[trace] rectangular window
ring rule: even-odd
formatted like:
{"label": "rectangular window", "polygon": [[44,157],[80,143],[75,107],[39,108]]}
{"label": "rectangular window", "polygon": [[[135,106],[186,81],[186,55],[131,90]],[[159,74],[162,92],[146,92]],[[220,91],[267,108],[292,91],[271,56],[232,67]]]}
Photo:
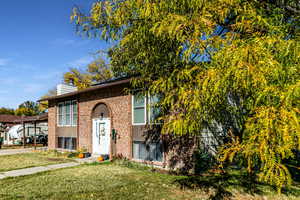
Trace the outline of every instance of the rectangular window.
{"label": "rectangular window", "polygon": [[76,150],[76,138],[70,137],[58,137],[58,145],[57,147],[61,149],[74,150]]}
{"label": "rectangular window", "polygon": [[151,96],[149,95],[146,97],[139,95],[133,95],[132,98],[132,111],[133,115],[132,120],[133,125],[144,125],[147,123],[163,123],[157,120],[161,112],[161,110],[158,105],[159,100],[159,96],[155,95]]}
{"label": "rectangular window", "polygon": [[162,162],[163,160],[162,146],[161,143],[154,143],[146,144],[143,142],[134,141],[133,144],[133,158],[135,159],[149,161],[155,161]]}
{"label": "rectangular window", "polygon": [[65,101],[67,102],[62,102],[58,104],[58,109],[57,116],[58,126],[77,126],[78,112],[78,106],[76,101]]}
{"label": "rectangular window", "polygon": [[77,147],[76,143],[77,145],[76,138],[71,138],[71,142],[72,140],[71,145],[72,143],[71,148],[72,150],[76,150],[76,145]]}
{"label": "rectangular window", "polygon": [[72,125],[75,126],[77,125],[78,115],[78,106],[76,101],[73,101],[72,104],[73,111],[72,114]]}
{"label": "rectangular window", "polygon": [[59,104],[58,105],[58,123],[61,127],[62,126],[65,124],[64,121],[64,105],[65,104],[61,103]]}
{"label": "rectangular window", "polygon": [[149,122],[152,123],[156,123],[158,122],[157,119],[158,118],[160,113],[160,109],[157,105],[158,101],[159,103],[159,98],[156,94],[155,96],[150,96],[149,99]]}
{"label": "rectangular window", "polygon": [[62,137],[58,137],[58,148],[61,148],[62,149],[64,145],[63,146],[64,140],[63,142],[64,138]]}
{"label": "rectangular window", "polygon": [[66,117],[65,124],[66,126],[70,126],[71,124],[71,101],[70,103],[69,101],[65,103],[65,119]]}
{"label": "rectangular window", "polygon": [[140,95],[134,95],[133,98],[133,124],[138,125],[138,124],[142,124],[142,125],[146,123],[146,101],[145,97],[144,97]]}

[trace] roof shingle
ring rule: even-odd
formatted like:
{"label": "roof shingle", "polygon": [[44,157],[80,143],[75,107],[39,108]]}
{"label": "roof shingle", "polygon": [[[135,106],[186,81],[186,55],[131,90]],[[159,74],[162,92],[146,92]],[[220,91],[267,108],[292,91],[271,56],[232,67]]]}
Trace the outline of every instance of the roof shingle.
{"label": "roof shingle", "polygon": [[0,123],[13,123],[17,120],[21,120],[23,118],[20,116],[10,115],[4,114],[0,114]]}

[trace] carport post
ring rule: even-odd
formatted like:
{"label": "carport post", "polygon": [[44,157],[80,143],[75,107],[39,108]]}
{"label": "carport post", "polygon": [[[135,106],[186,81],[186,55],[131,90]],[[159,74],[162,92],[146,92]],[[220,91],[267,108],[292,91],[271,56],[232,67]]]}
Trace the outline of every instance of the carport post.
{"label": "carport post", "polygon": [[36,125],[36,121],[34,121],[34,148],[36,151],[36,127],[37,129]]}
{"label": "carport post", "polygon": [[25,125],[24,121],[22,121],[23,129],[23,147],[24,149],[26,144],[25,131]]}

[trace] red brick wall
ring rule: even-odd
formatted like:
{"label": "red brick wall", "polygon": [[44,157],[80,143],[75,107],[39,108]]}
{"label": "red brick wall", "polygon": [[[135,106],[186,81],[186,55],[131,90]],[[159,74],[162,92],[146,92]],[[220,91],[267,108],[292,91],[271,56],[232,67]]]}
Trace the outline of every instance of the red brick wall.
{"label": "red brick wall", "polygon": [[[142,140],[143,129],[140,127],[133,128],[132,123],[131,96],[124,93],[125,84],[104,89],[100,89],[96,91],[92,91],[81,94],[72,99],[68,98],[67,100],[78,100],[79,118],[78,137],[77,139],[79,148],[83,148],[91,152],[93,151],[92,146],[92,113],[94,108],[98,105],[102,103],[106,105],[110,111],[111,129],[115,129],[118,133],[118,137],[116,145],[112,144],[115,155],[122,155],[130,159],[132,158],[132,149],[133,131],[135,131],[135,138],[138,142]],[[165,151],[168,152],[164,154],[165,161],[162,163],[157,163],[172,169],[183,168],[181,167],[192,169],[193,167],[193,156],[194,144],[192,139],[187,139],[183,138],[178,141],[173,139],[165,141]],[[56,124],[57,120],[56,109],[56,101],[50,101],[49,104],[48,114],[49,120],[48,118],[49,149],[55,149],[57,145],[57,135],[59,132]],[[63,99],[60,101],[64,101],[67,99]]]}
{"label": "red brick wall", "polygon": [[56,116],[56,109],[55,102],[50,101],[49,103],[48,114],[48,148],[51,149],[55,149],[56,147],[56,121],[57,123]]}
{"label": "red brick wall", "polygon": [[[110,111],[111,129],[115,129],[118,135],[117,142],[115,146],[116,154],[121,154],[127,158],[131,158],[132,152],[132,136],[131,113],[131,96],[124,93],[124,89],[127,85],[119,85],[106,89],[102,89],[81,94],[77,97],[79,110],[79,115],[78,142],[79,148],[86,149],[90,152],[92,152],[92,114],[93,110],[98,104],[103,103],[107,106]],[[57,119],[56,118],[56,103],[52,101],[48,110],[49,114],[49,149],[55,149],[57,141],[56,140],[57,135],[56,126]]]}
{"label": "red brick wall", "polygon": [[117,87],[111,88],[104,91],[99,91],[82,94],[80,97],[79,110],[79,148],[87,148],[92,153],[92,114],[93,110],[98,104],[102,103],[106,105],[110,111],[111,129],[115,129],[118,135],[116,147],[116,154],[121,154],[127,158],[131,158],[131,134],[131,95],[124,95],[123,87]]}

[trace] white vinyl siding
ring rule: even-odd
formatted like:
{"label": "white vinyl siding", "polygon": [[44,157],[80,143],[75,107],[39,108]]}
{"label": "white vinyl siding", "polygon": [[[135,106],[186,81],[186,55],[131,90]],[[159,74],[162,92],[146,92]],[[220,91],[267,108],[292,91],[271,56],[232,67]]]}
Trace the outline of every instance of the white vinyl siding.
{"label": "white vinyl siding", "polygon": [[77,126],[78,111],[77,110],[78,106],[76,101],[65,101],[67,102],[62,102],[58,104],[58,117],[57,115],[58,121],[58,126],[62,127],[65,126]]}

